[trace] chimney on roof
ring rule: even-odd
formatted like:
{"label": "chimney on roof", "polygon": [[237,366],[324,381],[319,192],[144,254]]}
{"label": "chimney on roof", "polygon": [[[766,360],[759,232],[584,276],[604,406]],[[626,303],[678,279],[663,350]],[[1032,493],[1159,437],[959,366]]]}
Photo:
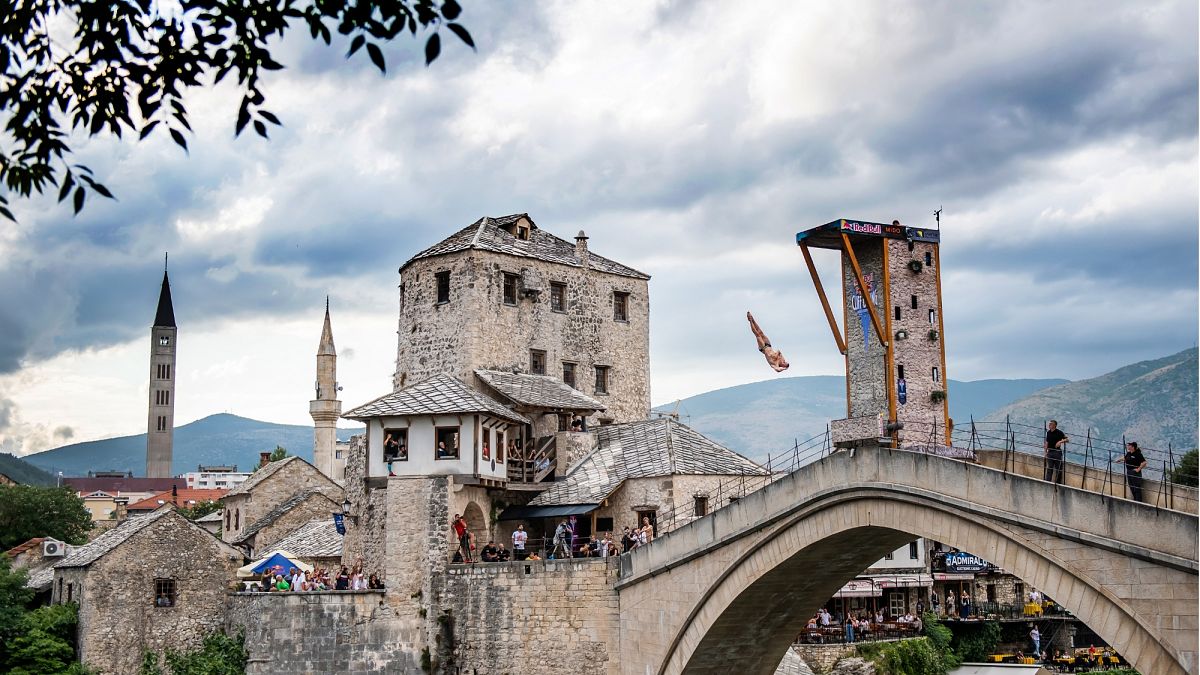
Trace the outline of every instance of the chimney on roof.
{"label": "chimney on roof", "polygon": [[580,230],[575,238],[576,244],[576,254],[584,268],[589,268],[589,261],[587,245],[588,238],[583,230]]}
{"label": "chimney on roof", "polygon": [[114,513],[115,520],[119,523],[127,519],[127,509],[128,499],[119,499],[114,501],[115,508]]}
{"label": "chimney on roof", "polygon": [[172,482],[171,495],[172,493],[172,502],[177,502],[178,495],[177,484]]}
{"label": "chimney on roof", "polygon": [[264,451],[265,452],[260,452],[260,459],[259,468],[267,466],[270,462],[270,458],[272,453]]}

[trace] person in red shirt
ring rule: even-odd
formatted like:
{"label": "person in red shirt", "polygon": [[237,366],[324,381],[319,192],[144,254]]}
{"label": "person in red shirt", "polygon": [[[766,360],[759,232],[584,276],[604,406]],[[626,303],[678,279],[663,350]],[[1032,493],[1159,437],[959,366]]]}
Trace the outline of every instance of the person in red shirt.
{"label": "person in red shirt", "polygon": [[461,553],[463,561],[467,563],[472,562],[470,547],[470,534],[465,519],[459,514],[455,514],[453,522],[453,528],[459,543]]}

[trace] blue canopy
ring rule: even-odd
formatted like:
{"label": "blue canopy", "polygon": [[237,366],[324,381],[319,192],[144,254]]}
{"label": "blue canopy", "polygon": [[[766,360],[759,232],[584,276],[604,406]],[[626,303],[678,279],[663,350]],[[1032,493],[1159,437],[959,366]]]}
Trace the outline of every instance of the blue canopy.
{"label": "blue canopy", "polygon": [[293,558],[288,552],[277,549],[258,562],[247,565],[238,570],[238,578],[247,578],[261,573],[278,565],[285,573],[291,568],[295,567],[307,572],[313,570],[311,566]]}

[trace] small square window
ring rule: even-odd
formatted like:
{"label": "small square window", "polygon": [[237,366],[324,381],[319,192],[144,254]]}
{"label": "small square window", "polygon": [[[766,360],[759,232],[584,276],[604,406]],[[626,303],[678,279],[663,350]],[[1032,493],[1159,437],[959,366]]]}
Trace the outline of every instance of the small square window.
{"label": "small square window", "polygon": [[696,517],[702,517],[708,514],[708,496],[694,496],[694,513]]}
{"label": "small square window", "polygon": [[937,314],[935,309],[930,309],[928,314],[929,320],[930,325],[936,325],[937,321]]}
{"label": "small square window", "polygon": [[384,429],[383,452],[383,460],[388,463],[399,461],[408,461],[407,433],[408,429]]}
{"label": "small square window", "polygon": [[913,309],[917,309],[918,307],[918,298],[916,295],[912,295],[911,298],[911,308]]}
{"label": "small square window", "polygon": [[894,552],[889,552],[884,556],[884,560],[889,560],[889,561],[894,559]]}
{"label": "small square window", "polygon": [[170,337],[167,335],[159,335],[159,346],[170,346]]}
{"label": "small square window", "polygon": [[902,312],[901,308],[898,304],[894,309],[894,317],[897,321],[901,320],[901,312]]}
{"label": "small square window", "polygon": [[555,312],[566,312],[566,285],[561,283],[550,283],[550,290],[551,310]]}
{"label": "small square window", "polygon": [[436,281],[437,301],[438,304],[448,303],[450,298],[450,271],[443,271],[435,274]]}
{"label": "small square window", "polygon": [[546,371],[546,352],[542,350],[530,350],[530,373],[537,375],[545,375]]}
{"label": "small square window", "polygon": [[909,557],[912,561],[918,559],[918,543],[915,541],[909,543]]}
{"label": "small square window", "polygon": [[459,433],[460,427],[456,426],[452,427],[436,427],[435,432],[436,436],[435,459],[440,460],[455,460],[459,459]]}
{"label": "small square window", "polygon": [[576,388],[576,363],[564,362],[563,364],[563,382],[572,388]]}
{"label": "small square window", "polygon": [[507,305],[517,305],[517,294],[518,276],[514,274],[503,273],[503,303]]}
{"label": "small square window", "polygon": [[933,262],[932,257],[932,252],[925,252],[925,266],[932,266]]}
{"label": "small square window", "polygon": [[628,303],[629,293],[623,292],[614,292],[613,296],[614,312],[614,320],[623,322],[628,321]]}
{"label": "small square window", "polygon": [[607,394],[609,387],[609,376],[610,367],[606,366],[595,366],[595,393],[602,394]]}
{"label": "small square window", "polygon": [[155,607],[173,607],[176,602],[176,584],[174,579],[156,578],[154,582],[155,597],[154,604]]}
{"label": "small square window", "polygon": [[932,368],[932,378],[934,382],[940,382],[940,369],[936,366]]}

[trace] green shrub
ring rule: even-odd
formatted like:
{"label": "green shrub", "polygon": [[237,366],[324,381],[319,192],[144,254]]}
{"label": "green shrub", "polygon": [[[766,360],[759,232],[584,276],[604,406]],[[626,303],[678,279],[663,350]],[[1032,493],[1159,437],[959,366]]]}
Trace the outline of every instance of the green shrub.
{"label": "green shrub", "polygon": [[857,647],[857,652],[860,657],[872,661],[880,675],[945,675],[949,669],[944,653],[938,649],[929,638],[916,638],[890,642],[862,643]]}
{"label": "green shrub", "polygon": [[159,666],[157,655],[149,651],[144,653],[139,675],[221,675],[244,675],[248,657],[244,644],[244,635],[240,633],[235,636],[228,635],[223,632],[216,632],[207,636],[198,650],[185,652],[167,649],[164,655],[165,670]]}
{"label": "green shrub", "polygon": [[944,625],[934,613],[928,612],[922,615],[922,634],[927,637],[933,646],[943,657],[945,664],[948,668],[954,668],[961,665],[961,661],[953,651],[951,647],[954,635],[952,631]]}
{"label": "green shrub", "polygon": [[1173,470],[1171,480],[1175,483],[1187,486],[1197,487],[1200,464],[1197,449],[1192,449],[1183,455],[1178,464]]}
{"label": "green shrub", "polygon": [[986,660],[989,654],[993,653],[1000,639],[1001,633],[999,625],[993,622],[961,625],[952,644],[954,652],[961,662],[981,662]]}

